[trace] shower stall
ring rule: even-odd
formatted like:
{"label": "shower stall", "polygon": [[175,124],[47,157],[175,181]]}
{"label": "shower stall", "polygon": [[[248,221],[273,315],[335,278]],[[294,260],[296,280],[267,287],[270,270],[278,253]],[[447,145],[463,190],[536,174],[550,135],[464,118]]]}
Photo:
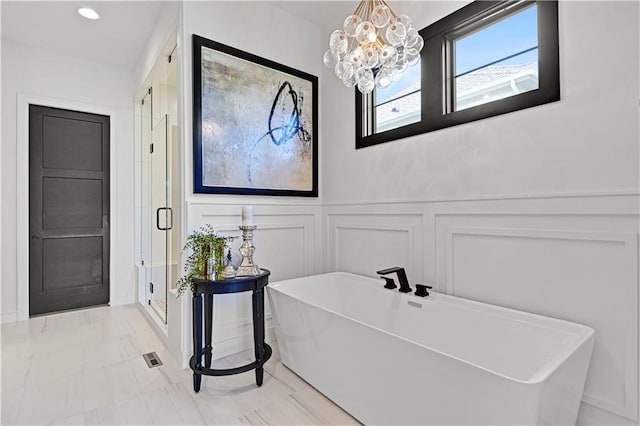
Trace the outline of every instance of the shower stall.
{"label": "shower stall", "polygon": [[139,103],[139,171],[137,176],[140,180],[138,197],[139,213],[138,234],[139,299],[160,323],[167,325],[167,299],[170,289],[176,285],[180,257],[179,220],[180,215],[178,186],[179,180],[177,106],[177,61],[162,56],[151,72],[150,86]]}

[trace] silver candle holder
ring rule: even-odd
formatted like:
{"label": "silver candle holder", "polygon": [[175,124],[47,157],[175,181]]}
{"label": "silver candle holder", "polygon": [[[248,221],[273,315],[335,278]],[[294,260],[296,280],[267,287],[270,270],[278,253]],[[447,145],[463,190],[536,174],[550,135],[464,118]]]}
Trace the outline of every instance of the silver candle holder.
{"label": "silver candle holder", "polygon": [[237,276],[253,276],[260,275],[261,271],[259,267],[253,263],[253,255],[255,248],[252,241],[253,237],[253,232],[258,226],[239,226],[239,228],[242,232],[243,242],[239,250],[243,257],[241,263],[238,267],[237,272]]}

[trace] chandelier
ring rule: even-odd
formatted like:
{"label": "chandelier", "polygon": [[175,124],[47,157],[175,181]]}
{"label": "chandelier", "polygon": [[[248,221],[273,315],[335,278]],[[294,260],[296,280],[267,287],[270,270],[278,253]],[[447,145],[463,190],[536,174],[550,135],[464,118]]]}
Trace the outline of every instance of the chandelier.
{"label": "chandelier", "polygon": [[326,66],[333,69],[337,77],[348,87],[357,86],[358,90],[364,94],[372,92],[375,87],[382,89],[388,87],[392,82],[400,79],[408,67],[418,63],[424,42],[407,15],[398,15],[382,0],[361,0],[354,13],[346,18],[342,28],[332,33],[329,40],[330,49],[325,52],[323,61]]}

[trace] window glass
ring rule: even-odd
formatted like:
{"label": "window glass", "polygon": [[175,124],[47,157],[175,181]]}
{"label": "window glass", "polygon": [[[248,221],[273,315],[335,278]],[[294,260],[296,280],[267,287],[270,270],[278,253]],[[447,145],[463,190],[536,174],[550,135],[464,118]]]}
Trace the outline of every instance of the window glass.
{"label": "window glass", "polygon": [[377,133],[396,128],[420,121],[421,115],[421,66],[419,62],[416,65],[409,67],[399,80],[395,81],[388,87],[384,89],[375,89],[374,94],[374,100],[375,120],[374,133]]}
{"label": "window glass", "polygon": [[538,45],[537,22],[537,7],[535,4],[529,7],[454,41],[455,74],[454,78],[455,92],[454,110],[458,111],[529,91],[538,89]]}

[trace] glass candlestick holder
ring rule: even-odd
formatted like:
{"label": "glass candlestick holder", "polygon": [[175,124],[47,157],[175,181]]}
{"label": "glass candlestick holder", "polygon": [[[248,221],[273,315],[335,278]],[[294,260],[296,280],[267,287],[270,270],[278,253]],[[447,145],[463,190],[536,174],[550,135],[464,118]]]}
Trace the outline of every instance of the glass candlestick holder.
{"label": "glass candlestick holder", "polygon": [[258,227],[254,226],[239,226],[239,228],[242,232],[243,242],[239,250],[243,258],[237,270],[237,276],[252,276],[261,275],[261,270],[257,265],[253,263],[253,256],[255,249],[252,242],[253,236],[253,231]]}

